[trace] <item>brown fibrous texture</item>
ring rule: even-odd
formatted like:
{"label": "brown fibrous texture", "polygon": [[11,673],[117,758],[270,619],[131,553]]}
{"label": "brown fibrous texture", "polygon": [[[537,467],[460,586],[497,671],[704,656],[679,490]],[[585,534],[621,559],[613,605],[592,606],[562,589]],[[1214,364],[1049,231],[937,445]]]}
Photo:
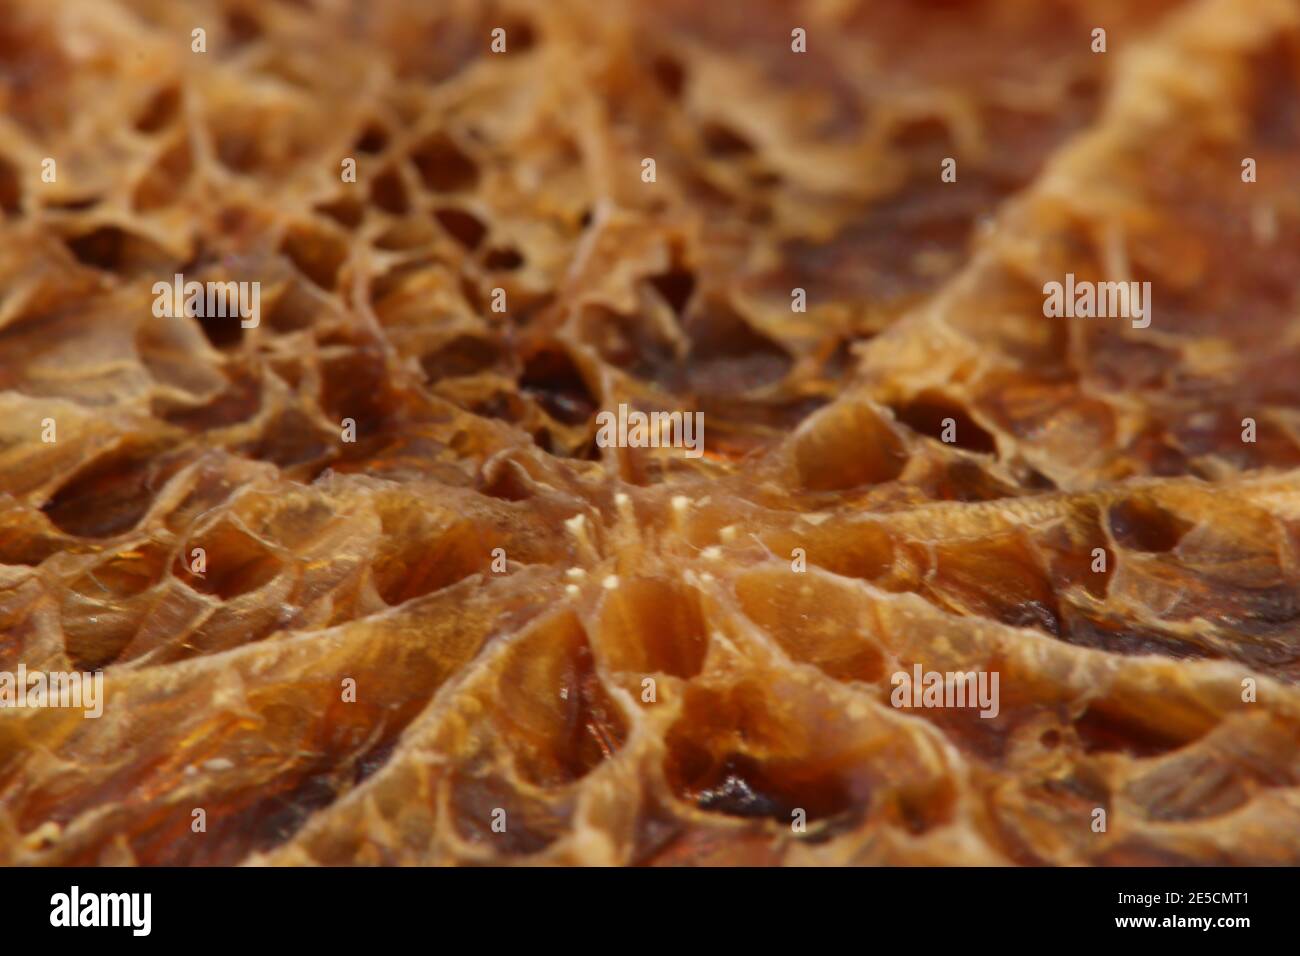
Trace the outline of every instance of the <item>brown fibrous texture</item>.
{"label": "brown fibrous texture", "polygon": [[[103,671],[106,702],[98,720],[68,708],[0,709],[0,862],[31,864],[1300,864],[1300,6],[1287,0],[820,0],[519,2],[27,0],[0,5],[0,670]],[[1064,276],[1151,282],[1152,323],[1044,317],[1041,287]],[[704,414],[704,455],[596,443],[597,413],[619,407]],[[1000,712],[893,707],[893,674],[925,671],[998,673]],[[261,321],[152,314],[155,281],[259,281]]]}

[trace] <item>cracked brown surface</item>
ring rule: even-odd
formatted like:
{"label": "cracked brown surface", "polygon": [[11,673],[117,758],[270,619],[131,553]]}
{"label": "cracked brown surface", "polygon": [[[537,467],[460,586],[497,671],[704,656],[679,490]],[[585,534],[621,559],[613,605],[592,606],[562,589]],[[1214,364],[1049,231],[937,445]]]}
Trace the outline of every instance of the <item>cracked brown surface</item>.
{"label": "cracked brown surface", "polygon": [[[0,18],[0,669],[105,669],[106,711],[0,710],[0,861],[7,863],[1060,863],[1300,863],[1300,5],[1284,0],[1145,2],[469,3],[24,0]],[[1041,284],[1064,274],[1152,282],[1153,324],[1043,318]],[[595,446],[595,412],[620,404],[704,412],[705,453]],[[1000,673],[1001,713],[892,708],[890,674],[923,668]],[[262,282],[262,321],[153,317],[151,283],[185,278]],[[939,183],[942,157],[958,158],[958,182]],[[808,29],[808,54],[790,52],[792,27]],[[488,52],[494,26],[507,29],[508,53]],[[1089,51],[1093,27],[1108,29],[1108,53]],[[1241,183],[1242,157],[1258,160],[1259,182]],[[190,52],[193,27],[208,30],[208,53]],[[357,159],[357,183],[339,182],[345,156]],[[40,181],[45,156],[58,158],[57,182]],[[492,548],[506,550],[508,573],[491,572]]]}

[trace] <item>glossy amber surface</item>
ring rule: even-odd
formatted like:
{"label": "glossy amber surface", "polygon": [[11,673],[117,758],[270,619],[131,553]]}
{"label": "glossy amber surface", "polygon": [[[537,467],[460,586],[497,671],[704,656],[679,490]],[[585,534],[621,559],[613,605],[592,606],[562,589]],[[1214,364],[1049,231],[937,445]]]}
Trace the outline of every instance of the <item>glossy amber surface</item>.
{"label": "glossy amber surface", "polygon": [[[1288,0],[821,0],[517,2],[22,0],[0,19],[0,670],[104,671],[104,716],[65,709],[0,709],[0,862],[31,864],[1064,864],[1300,864],[1300,7]],[[1152,282],[1152,324],[1044,317],[1042,284],[1066,275]],[[1000,674],[1000,713],[892,707],[891,676],[915,667]],[[704,413],[705,451],[597,446],[595,415],[620,405]],[[178,273],[199,281],[260,281],[261,322],[153,315],[151,285]]]}

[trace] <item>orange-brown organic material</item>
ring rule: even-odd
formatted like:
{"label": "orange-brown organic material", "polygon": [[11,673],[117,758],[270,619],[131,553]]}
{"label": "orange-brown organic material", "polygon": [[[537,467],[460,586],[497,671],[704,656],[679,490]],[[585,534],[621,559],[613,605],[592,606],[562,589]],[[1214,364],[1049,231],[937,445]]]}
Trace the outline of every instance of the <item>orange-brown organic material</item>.
{"label": "orange-brown organic material", "polygon": [[[105,710],[0,709],[0,862],[11,864],[1300,864],[1300,6],[1290,0],[743,0],[543,0],[524,2],[22,0],[0,15],[0,670],[104,670]],[[1152,282],[1153,321],[1045,318],[1041,287],[1065,274]],[[706,454],[597,445],[595,415],[618,406],[704,413]],[[1000,712],[892,707],[891,675],[915,667],[1000,675]],[[151,286],[178,273],[198,281],[259,281],[261,319],[153,315]]]}

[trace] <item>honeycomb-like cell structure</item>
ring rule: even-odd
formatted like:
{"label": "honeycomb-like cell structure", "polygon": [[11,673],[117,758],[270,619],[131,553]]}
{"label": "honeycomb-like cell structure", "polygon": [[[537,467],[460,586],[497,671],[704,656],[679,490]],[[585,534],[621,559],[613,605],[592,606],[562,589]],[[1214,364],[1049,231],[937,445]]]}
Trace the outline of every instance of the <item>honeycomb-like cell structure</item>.
{"label": "honeycomb-like cell structure", "polygon": [[[14,0],[0,5],[0,671],[103,671],[104,716],[63,708],[0,708],[0,862],[11,864],[1300,864],[1300,6],[1293,0],[543,0],[524,2],[353,0]],[[1152,323],[1044,317],[1042,286],[1065,275],[1151,282]],[[619,407],[703,413],[704,455],[597,443],[597,414]],[[1000,712],[893,706],[894,675],[916,668],[999,674]],[[180,273],[199,282],[260,282],[261,320],[154,315],[152,285]]]}

